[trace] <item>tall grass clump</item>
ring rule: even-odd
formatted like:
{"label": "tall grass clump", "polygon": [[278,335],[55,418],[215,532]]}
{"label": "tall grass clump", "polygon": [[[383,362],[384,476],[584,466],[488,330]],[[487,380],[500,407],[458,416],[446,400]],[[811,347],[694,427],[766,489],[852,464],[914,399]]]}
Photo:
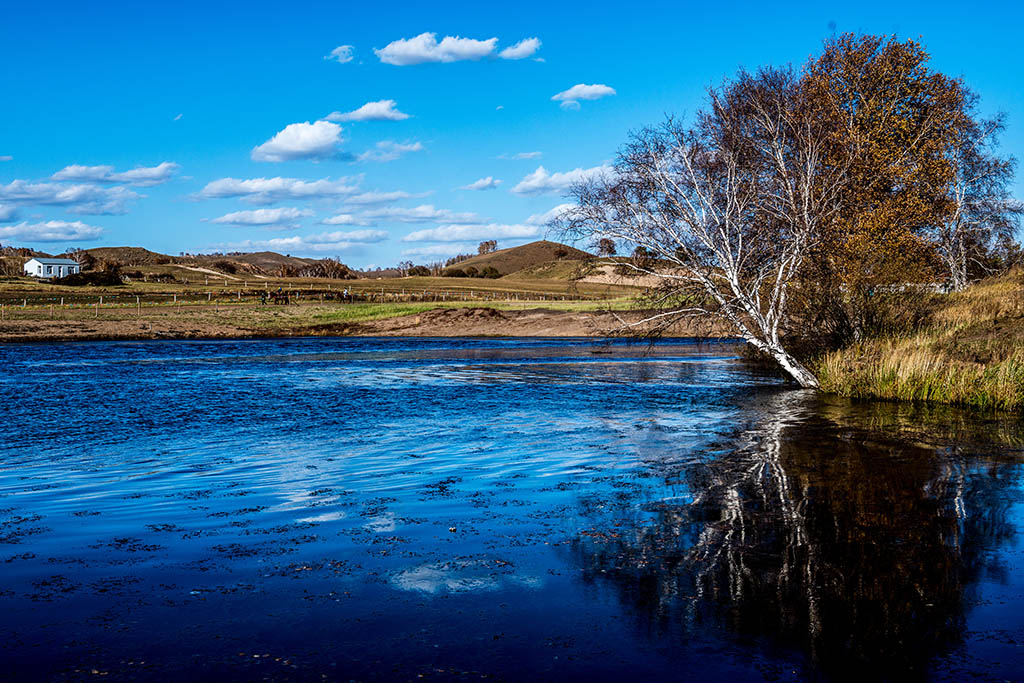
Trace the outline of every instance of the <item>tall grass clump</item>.
{"label": "tall grass clump", "polygon": [[927,323],[916,331],[871,338],[825,354],[814,364],[823,389],[828,392],[851,397],[865,397],[906,401],[925,401],[972,406],[986,410],[1021,411],[1024,406],[1024,279],[1019,271],[1003,277],[984,282],[940,300]]}

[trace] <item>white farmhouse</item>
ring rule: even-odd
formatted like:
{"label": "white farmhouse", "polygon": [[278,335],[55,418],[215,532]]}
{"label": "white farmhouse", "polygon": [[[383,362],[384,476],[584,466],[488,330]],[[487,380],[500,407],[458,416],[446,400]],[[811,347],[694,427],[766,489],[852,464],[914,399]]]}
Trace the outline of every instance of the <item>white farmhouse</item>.
{"label": "white farmhouse", "polygon": [[76,261],[64,258],[51,258],[35,257],[24,263],[24,271],[26,275],[46,279],[63,277],[72,274],[80,272],[80,266]]}

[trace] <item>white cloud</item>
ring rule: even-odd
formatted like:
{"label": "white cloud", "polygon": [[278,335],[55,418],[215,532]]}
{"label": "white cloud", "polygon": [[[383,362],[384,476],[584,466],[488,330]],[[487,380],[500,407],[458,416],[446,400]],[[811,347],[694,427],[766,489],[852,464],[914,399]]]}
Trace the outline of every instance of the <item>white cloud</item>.
{"label": "white cloud", "polygon": [[182,113],[178,113],[173,119],[173,121],[180,121],[183,116],[183,114]]}
{"label": "white cloud", "polygon": [[576,207],[576,204],[566,203],[562,203],[544,213],[531,215],[526,221],[527,224],[533,225],[544,226],[552,220],[559,217],[565,212]]}
{"label": "white cloud", "polygon": [[439,43],[436,39],[436,33],[426,32],[412,38],[393,41],[383,48],[373,50],[382,63],[400,66],[411,65],[431,62],[436,63],[448,63],[464,60],[478,60],[492,53],[498,41],[496,37],[483,40],[446,36]]}
{"label": "white cloud", "polygon": [[396,121],[407,119],[411,116],[396,109],[396,101],[391,99],[369,102],[355,110],[347,113],[333,112],[324,118],[329,121],[379,121],[383,120]]}
{"label": "white cloud", "polygon": [[356,231],[324,233],[318,236],[313,236],[306,240],[321,240],[326,242],[344,240],[344,241],[364,243],[376,243],[385,241],[389,239],[390,235],[387,231],[379,230],[356,230]]}
{"label": "white cloud", "polygon": [[461,187],[458,189],[476,191],[493,189],[497,188],[502,182],[501,180],[495,179],[491,176],[487,176],[487,177],[479,179],[467,185]]}
{"label": "white cloud", "polygon": [[308,209],[300,209],[292,207],[283,207],[281,208],[248,210],[235,212],[211,220],[212,223],[245,226],[257,226],[277,225],[313,215],[314,212]]}
{"label": "white cloud", "polygon": [[567,191],[574,183],[587,180],[599,175],[614,172],[610,166],[604,165],[587,169],[577,168],[571,171],[549,174],[544,167],[540,166],[533,172],[524,177],[511,191],[517,194],[541,194]]}
{"label": "white cloud", "polygon": [[106,181],[113,172],[113,166],[107,165],[90,166],[78,165],[69,165],[52,175],[50,179],[61,181]]}
{"label": "white cloud", "polygon": [[406,249],[401,252],[402,256],[413,258],[435,258],[453,256],[458,254],[471,253],[475,253],[478,245],[469,243],[454,243],[452,244],[435,245]]}
{"label": "white cloud", "polygon": [[12,161],[13,160],[13,156],[9,155],[0,155],[0,162]]}
{"label": "white cloud", "polygon": [[498,156],[497,159],[508,160],[528,160],[537,159],[542,156],[542,152],[538,151],[534,151],[530,152],[523,152],[512,154],[503,154]]}
{"label": "white cloud", "polygon": [[17,207],[10,205],[0,204],[0,223],[5,222],[10,222],[16,219],[18,215],[17,211]]}
{"label": "white cloud", "polygon": [[144,187],[165,183],[171,179],[180,166],[174,162],[163,162],[154,167],[140,167],[115,174],[113,166],[107,165],[88,166],[80,165],[69,165],[52,175],[51,179],[61,181],[75,181],[121,183],[135,186]]}
{"label": "white cloud", "polygon": [[174,162],[163,162],[154,167],[137,167],[131,170],[113,174],[109,179],[115,182],[124,182],[130,185],[145,187],[159,184],[169,181],[179,166]]}
{"label": "white cloud", "polygon": [[427,193],[414,194],[403,191],[392,191],[386,192],[374,191],[370,191],[355,195],[346,199],[344,203],[354,205],[374,205],[390,203],[401,200],[410,198],[426,196]]}
{"label": "white cloud", "polygon": [[103,229],[99,227],[88,225],[80,221],[69,222],[56,220],[44,221],[46,222],[32,223],[23,222],[13,226],[5,227],[0,227],[0,239],[18,239],[30,242],[55,242],[96,240],[102,234]]}
{"label": "white cloud", "polygon": [[616,91],[612,88],[606,85],[600,84],[586,85],[581,83],[574,86],[553,96],[550,100],[562,102],[560,106],[564,109],[579,109],[579,100],[595,100],[607,96],[615,95]]}
{"label": "white cloud", "polygon": [[390,221],[394,221],[406,223],[443,222],[458,224],[478,222],[483,219],[478,215],[470,212],[454,212],[447,209],[436,209],[433,205],[426,204],[411,208],[390,208],[367,211],[362,214],[363,218]]}
{"label": "white cloud", "polygon": [[104,187],[90,183],[70,184],[38,182],[34,183],[22,180],[15,180],[5,185],[0,185],[0,200],[19,205],[45,205],[66,206],[69,212],[90,215],[126,213],[128,203],[143,196],[122,186],[112,187]]}
{"label": "white cloud", "polygon": [[451,242],[463,240],[480,240],[502,238],[517,238],[532,237],[538,235],[541,227],[535,225],[509,224],[493,224],[461,225],[446,225],[435,228],[416,231],[405,236],[402,241],[407,242]]}
{"label": "white cloud", "polygon": [[342,45],[333,49],[328,55],[323,58],[326,60],[332,60],[342,64],[347,63],[352,61],[354,57],[353,53],[355,49],[353,45]]}
{"label": "white cloud", "polygon": [[348,232],[338,231],[306,236],[295,236],[276,238],[265,240],[250,240],[222,245],[228,248],[241,251],[252,250],[270,250],[289,253],[327,253],[343,251],[368,244],[386,241],[389,237],[388,232],[376,230],[361,230]]}
{"label": "white cloud", "polygon": [[343,213],[323,219],[320,223],[327,225],[343,225],[360,226],[371,225],[372,223],[364,218],[347,213]]}
{"label": "white cloud", "polygon": [[525,58],[533,55],[541,47],[541,41],[535,37],[531,37],[520,41],[514,45],[504,49],[498,55],[504,59],[516,60]]}
{"label": "white cloud", "polygon": [[337,146],[344,140],[341,136],[342,128],[337,124],[322,120],[312,123],[306,122],[290,124],[266,142],[254,148],[251,153],[251,158],[255,161],[277,162],[302,159],[320,159],[338,155]]}
{"label": "white cloud", "polygon": [[386,162],[396,160],[406,153],[420,151],[424,149],[423,145],[419,142],[409,143],[399,143],[389,140],[377,142],[375,149],[361,153],[357,158],[358,161],[365,161]]}
{"label": "white cloud", "polygon": [[210,182],[195,197],[202,199],[237,198],[256,204],[268,204],[284,200],[305,199],[326,199],[344,197],[354,194],[358,189],[358,183],[351,178],[341,178],[335,181],[328,178],[312,181],[281,177],[247,179],[243,180],[228,177]]}

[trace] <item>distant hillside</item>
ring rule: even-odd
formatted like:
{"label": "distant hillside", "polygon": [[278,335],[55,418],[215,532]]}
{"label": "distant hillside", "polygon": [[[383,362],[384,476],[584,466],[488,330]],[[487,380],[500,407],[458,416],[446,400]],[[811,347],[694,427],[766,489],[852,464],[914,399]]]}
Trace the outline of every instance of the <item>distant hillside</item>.
{"label": "distant hillside", "polygon": [[[98,260],[114,261],[128,267],[150,266],[168,264],[193,265],[231,273],[238,272],[248,272],[258,274],[276,274],[283,266],[298,271],[318,262],[318,259],[304,258],[281,254],[274,252],[195,254],[174,257],[154,252],[138,247],[102,247],[85,250]],[[226,267],[225,262],[232,265]]]}
{"label": "distant hillside", "polygon": [[200,256],[196,257],[195,261],[206,266],[216,261],[225,260],[254,267],[258,271],[269,273],[275,271],[282,266],[302,269],[300,268],[316,262],[316,259],[303,258],[280,254],[275,252],[266,251],[258,252],[237,254]]}
{"label": "distant hillside", "polygon": [[481,270],[489,266],[494,268],[505,275],[553,261],[578,261],[592,257],[588,253],[564,244],[543,240],[516,247],[500,250],[471,258],[454,265],[453,268],[465,269],[471,266]]}
{"label": "distant hillside", "polygon": [[19,276],[23,274],[23,265],[30,257],[47,257],[52,255],[47,253],[26,248],[22,248],[7,246],[0,246],[0,277],[6,277]]}
{"label": "distant hillside", "polygon": [[140,247],[100,247],[84,250],[96,259],[116,262],[126,266],[145,266],[171,262],[175,259],[170,256],[150,251]]}

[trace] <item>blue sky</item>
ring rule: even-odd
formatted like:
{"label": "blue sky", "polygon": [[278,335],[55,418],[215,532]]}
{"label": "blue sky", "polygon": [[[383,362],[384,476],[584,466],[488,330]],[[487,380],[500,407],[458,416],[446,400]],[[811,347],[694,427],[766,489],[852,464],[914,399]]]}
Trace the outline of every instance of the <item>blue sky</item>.
{"label": "blue sky", "polygon": [[[609,163],[631,129],[661,121],[667,113],[687,116],[702,105],[705,88],[745,67],[802,62],[833,32],[891,33],[924,41],[938,70],[962,77],[981,96],[982,111],[1010,114],[1003,151],[1024,158],[1024,56],[1016,49],[1024,22],[1023,4],[859,3],[846,5],[758,3],[388,3],[334,3],[308,3],[5,3],[0,38],[0,242],[59,252],[66,247],[136,245],[167,253],[268,248],[285,253],[336,257],[356,267],[437,260],[494,237],[503,248],[543,237],[543,215],[563,202],[564,185],[577,174]],[[1024,198],[1024,181],[1014,191]]]}

